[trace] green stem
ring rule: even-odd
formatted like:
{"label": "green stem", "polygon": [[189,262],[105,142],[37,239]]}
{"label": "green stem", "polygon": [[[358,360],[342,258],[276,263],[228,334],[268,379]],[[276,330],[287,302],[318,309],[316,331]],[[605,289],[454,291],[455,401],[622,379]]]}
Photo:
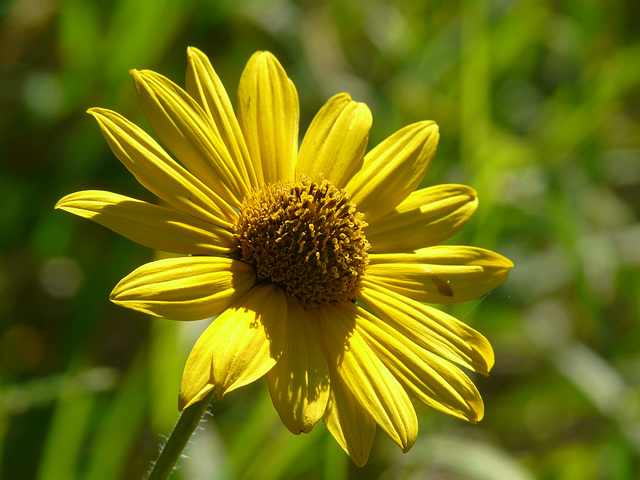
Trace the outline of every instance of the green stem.
{"label": "green stem", "polygon": [[208,407],[214,395],[214,389],[202,400],[192,405],[183,411],[167,441],[153,466],[147,480],[164,480],[168,479],[172,472],[185,447]]}

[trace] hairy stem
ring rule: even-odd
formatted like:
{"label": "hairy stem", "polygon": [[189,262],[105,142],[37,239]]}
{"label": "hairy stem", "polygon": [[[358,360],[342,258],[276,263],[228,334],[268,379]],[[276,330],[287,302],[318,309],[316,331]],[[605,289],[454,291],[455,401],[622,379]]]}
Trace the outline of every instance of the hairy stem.
{"label": "hairy stem", "polygon": [[208,407],[214,395],[214,389],[204,399],[184,410],[177,422],[166,443],[163,447],[146,480],[164,480],[168,479],[172,472],[185,447]]}

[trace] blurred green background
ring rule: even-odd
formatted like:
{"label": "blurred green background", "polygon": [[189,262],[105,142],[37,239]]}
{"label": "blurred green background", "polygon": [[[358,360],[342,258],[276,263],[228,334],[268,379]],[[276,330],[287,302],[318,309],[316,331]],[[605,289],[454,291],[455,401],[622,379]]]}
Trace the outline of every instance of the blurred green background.
{"label": "blurred green background", "polygon": [[319,424],[310,435],[295,437],[284,428],[271,404],[263,380],[216,401],[202,431],[198,431],[173,479],[576,479],[638,479],[640,464],[640,4],[634,0],[402,0],[267,1],[145,0],[4,0],[0,5],[0,477],[5,480],[40,479],[141,479],[176,419],[179,379],[189,351],[206,322],[183,324],[146,317],[112,305],[107,298],[113,286],[130,271],[153,258],[154,253],[88,221],[52,209],[64,194],[83,189],[103,189],[154,200],[114,158],[86,109],[93,106],[112,108],[150,130],[138,106],[128,69],[151,68],[183,85],[187,45],[196,46],[208,54],[234,102],[240,73],[253,51],[268,49],[278,57],[297,86],[301,104],[301,133],[327,98],[343,90],[370,106],[374,119],[370,147],[410,122],[436,119],[442,132],[439,150],[423,186],[446,182],[470,184],[479,192],[480,207],[466,228],[450,242],[490,248],[508,256],[516,264],[509,281],[484,299],[448,309],[486,335],[496,350],[496,365],[490,377],[475,379],[486,403],[486,418],[474,426],[417,405],[421,429],[415,446],[406,456],[379,432],[368,465],[358,470]]}

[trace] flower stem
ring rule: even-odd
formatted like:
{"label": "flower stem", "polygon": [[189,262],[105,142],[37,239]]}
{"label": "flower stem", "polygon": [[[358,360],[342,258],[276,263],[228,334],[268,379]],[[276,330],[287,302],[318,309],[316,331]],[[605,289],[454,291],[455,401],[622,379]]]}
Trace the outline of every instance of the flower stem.
{"label": "flower stem", "polygon": [[163,447],[146,480],[164,480],[168,479],[172,472],[185,447],[208,407],[214,395],[214,389],[202,400],[194,404],[183,411],[177,422],[166,443]]}

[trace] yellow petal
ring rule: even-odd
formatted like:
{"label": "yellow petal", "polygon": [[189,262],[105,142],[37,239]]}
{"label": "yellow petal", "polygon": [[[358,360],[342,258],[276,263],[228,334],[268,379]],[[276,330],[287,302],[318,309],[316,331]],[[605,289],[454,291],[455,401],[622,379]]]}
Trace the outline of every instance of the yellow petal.
{"label": "yellow petal", "polygon": [[331,98],[318,112],[310,125],[301,145],[296,166],[296,180],[303,174],[315,180],[322,174],[338,188],[343,188],[351,178],[362,166],[364,153],[366,149],[369,131],[372,123],[372,117],[369,109],[365,104],[352,101],[349,95],[342,93]]}
{"label": "yellow petal", "polygon": [[371,252],[407,252],[438,244],[455,234],[464,226],[477,207],[477,201],[476,192],[469,187],[461,185],[439,185],[414,191],[393,210],[386,215],[367,227],[366,232],[367,239],[371,245]]}
{"label": "yellow petal", "polygon": [[270,52],[256,52],[250,59],[241,77],[238,93],[238,119],[257,173],[262,172],[262,181],[266,184],[282,180],[293,180],[293,166],[294,166],[298,148],[299,102],[295,87],[276,58]]}
{"label": "yellow petal", "polygon": [[321,324],[329,369],[335,371],[358,402],[374,419],[381,428],[406,452],[411,448],[415,441],[418,427],[416,413],[406,392],[387,368],[371,349],[363,338],[357,327],[358,317],[356,306],[348,301],[336,305],[326,304],[321,308],[322,320]]}
{"label": "yellow petal", "polygon": [[364,466],[368,459],[374,439],[376,428],[375,420],[356,400],[343,384],[338,375],[334,375],[331,379],[331,390],[329,399],[323,419],[329,431],[338,443],[359,467]]}
{"label": "yellow petal", "polygon": [[212,365],[214,352],[211,347],[212,338],[215,332],[212,322],[200,336],[193,348],[185,365],[180,386],[179,395],[179,410],[181,411],[206,397],[209,392],[214,388],[212,370]]}
{"label": "yellow petal", "polygon": [[427,405],[440,411],[474,423],[482,419],[484,412],[483,402],[478,391],[469,378],[460,370],[447,361],[409,341],[383,321],[360,308],[360,316],[357,325],[357,330],[366,342],[409,393]]}
{"label": "yellow petal", "polygon": [[251,288],[255,280],[255,274],[252,267],[241,261],[218,257],[199,256],[163,259],[143,265],[124,278],[113,290],[110,298],[116,304],[145,313],[175,320],[197,320],[211,317],[219,314],[235,300],[240,297]]}
{"label": "yellow petal", "polygon": [[215,353],[213,359],[213,377],[218,396],[221,398],[228,392],[253,382],[267,373],[276,363],[282,354],[286,339],[287,319],[287,300],[284,292],[271,284],[255,287],[243,298],[228,309],[214,321],[215,333],[211,342],[211,347]]}
{"label": "yellow petal", "polygon": [[237,241],[231,232],[181,212],[113,193],[101,191],[81,191],[66,196],[57,203],[55,207],[94,221],[135,242],[153,249],[175,253],[208,255],[227,254],[237,250]]}
{"label": "yellow petal", "polygon": [[216,128],[230,155],[234,160],[242,176],[248,179],[248,185],[254,189],[261,185],[256,176],[242,132],[224,86],[215,72],[207,56],[199,50],[190,46],[187,51],[188,57],[188,66],[186,78],[186,92],[195,99],[213,121]]}
{"label": "yellow petal", "polygon": [[140,104],[150,124],[167,148],[196,176],[232,205],[238,207],[246,194],[250,191],[248,179],[241,174],[223,142],[213,121],[204,111],[201,106],[183,90],[165,77],[152,71],[144,71],[131,70]]}
{"label": "yellow petal", "polygon": [[175,208],[206,221],[226,227],[231,227],[237,215],[230,206],[216,194],[167,155],[165,151],[144,131],[117,113],[109,110],[93,108],[88,111],[97,121],[105,138],[116,156],[144,187]]}
{"label": "yellow petal", "polygon": [[510,269],[513,265],[511,261],[496,253],[479,248],[464,246],[435,246],[418,250],[414,253],[392,254],[369,254],[370,263],[366,273],[366,281],[376,284],[420,302],[433,303],[455,303],[467,301],[481,296],[494,289],[506,280]]}
{"label": "yellow petal", "polygon": [[382,142],[366,155],[362,169],[356,173],[345,187],[345,190],[351,194],[351,200],[364,215],[367,222],[372,223],[389,212],[404,200],[419,184],[426,172],[435,153],[439,137],[437,125],[431,121],[423,121],[403,128]]}
{"label": "yellow petal", "polygon": [[313,309],[306,310],[298,304],[288,304],[286,343],[282,355],[277,364],[267,374],[267,381],[273,403],[286,427],[294,434],[309,433],[322,416],[326,408],[329,394],[329,374],[325,358],[321,346],[321,340],[316,318],[311,315]]}
{"label": "yellow petal", "polygon": [[447,314],[441,311],[410,299],[404,296],[395,294],[388,290],[365,282],[361,290],[361,297],[373,312],[381,318],[391,327],[421,347],[442,357],[483,375],[487,375],[494,363],[494,355],[493,350],[488,340],[475,330]]}

